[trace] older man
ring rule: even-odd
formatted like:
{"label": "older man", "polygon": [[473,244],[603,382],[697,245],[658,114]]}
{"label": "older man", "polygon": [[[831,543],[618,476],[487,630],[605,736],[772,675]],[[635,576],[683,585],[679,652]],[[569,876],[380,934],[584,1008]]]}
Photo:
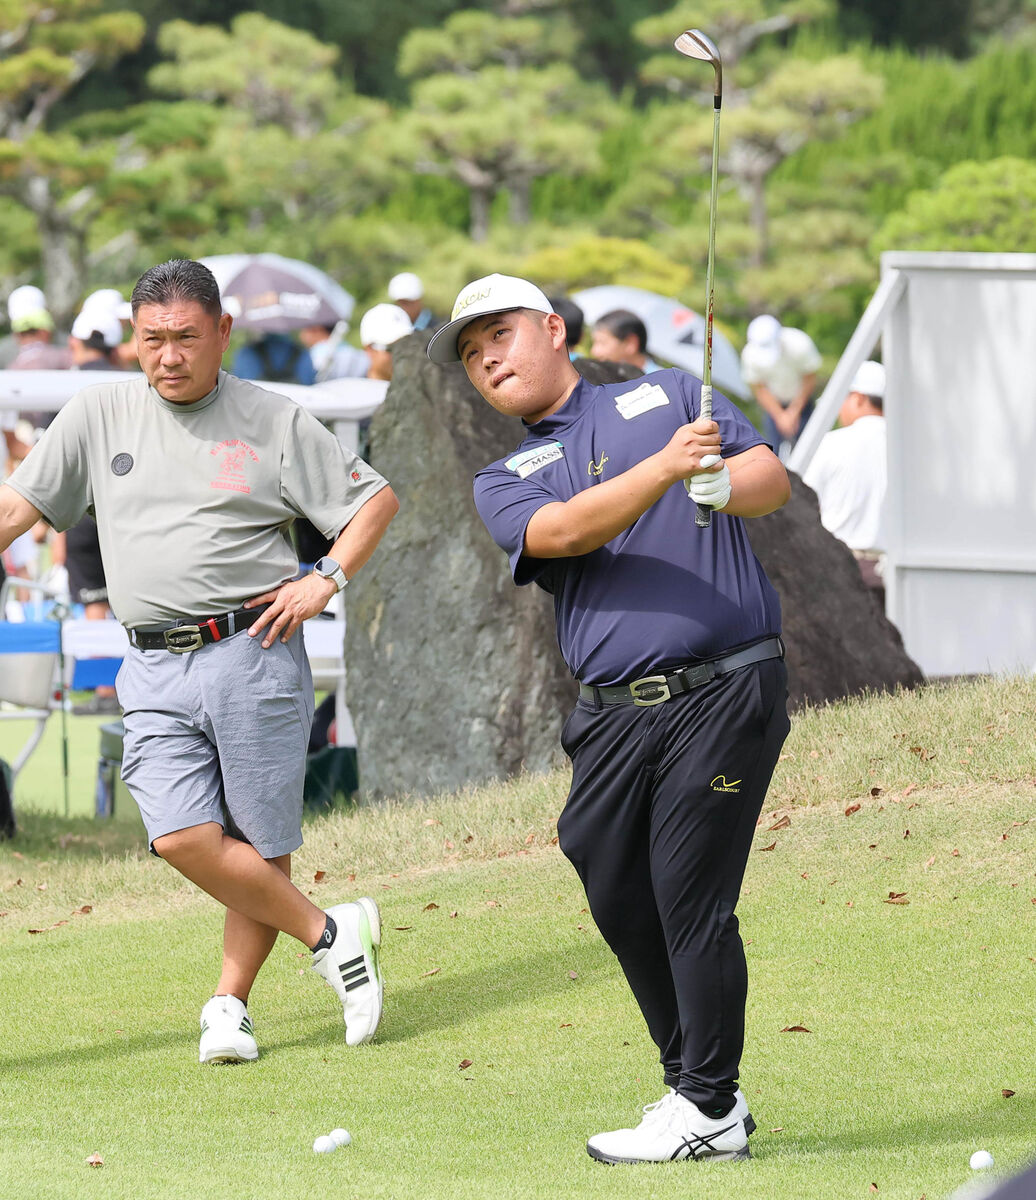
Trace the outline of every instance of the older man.
{"label": "older man", "polygon": [[[516,584],[535,582],[553,595],[560,648],[581,689],[560,738],[573,763],[572,785],[558,828],[561,847],[581,876],[597,926],[618,958],[661,1056],[666,1090],[637,1127],[597,1134],[586,1145],[591,1156],[606,1163],[749,1158],[748,1135],[755,1127],[738,1084],[747,984],[746,963],[734,912],[758,814],[788,726],[779,600],[750,548],[744,520],[777,509],[790,494],[786,471],[746,419],[720,394],[714,396],[715,421],[700,418],[700,381],[673,369],[636,381],[596,387],[581,379],[568,358],[564,322],[538,287],[525,280],[491,274],[460,291],[451,320],[429,341],[433,361],[461,361],[474,386],[494,409],[523,420],[524,439],[514,452],[476,474],[475,499],[481,517],[508,558]],[[715,510],[709,529],[697,529],[688,497]]]}
{"label": "older man", "polygon": [[[368,1041],[376,1031],[382,1008],[379,913],[369,897],[321,912],[290,882],[290,857],[301,844],[302,785],[314,690],[300,630],[367,560],[399,506],[388,484],[297,405],[220,370],[232,327],[213,275],[200,263],[178,259],[152,268],[139,279],[130,298],[142,375],[83,389],[64,407],[50,429],[0,493],[0,548],[42,516],[61,531],[92,509],[97,519],[111,608],[130,631],[131,646],[117,682],[126,728],[122,774],[141,811],[153,851],[226,907],[222,970],[213,998],[202,1007],[200,1062],[243,1061],[259,1056],[246,1004],[252,984],[281,930],[313,950],[313,966],[342,1000],[348,1045]],[[329,554],[301,579],[287,533],[292,519],[305,515],[333,541]]]}

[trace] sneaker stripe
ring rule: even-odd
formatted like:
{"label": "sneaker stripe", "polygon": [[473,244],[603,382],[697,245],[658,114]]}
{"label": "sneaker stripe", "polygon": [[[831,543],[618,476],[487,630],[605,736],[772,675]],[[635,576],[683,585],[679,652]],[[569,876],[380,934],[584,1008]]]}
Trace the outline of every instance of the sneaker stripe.
{"label": "sneaker stripe", "polygon": [[359,987],[369,985],[370,981],[368,976],[365,974],[363,976],[345,984],[344,991],[349,992]]}
{"label": "sneaker stripe", "polygon": [[366,966],[362,963],[352,969],[342,968],[340,974],[344,982],[350,979],[367,974]]}
{"label": "sneaker stripe", "polygon": [[361,955],[347,962],[341,964],[339,968],[343,974],[348,971],[364,964],[364,957],[361,953]]}

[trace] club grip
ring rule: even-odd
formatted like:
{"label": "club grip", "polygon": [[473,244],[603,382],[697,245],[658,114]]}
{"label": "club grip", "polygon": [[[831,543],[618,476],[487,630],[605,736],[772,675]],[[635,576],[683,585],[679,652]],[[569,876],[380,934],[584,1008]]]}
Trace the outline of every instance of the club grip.
{"label": "club grip", "polygon": [[711,518],[712,510],[709,505],[696,504],[695,525],[699,528],[709,528],[711,524]]}

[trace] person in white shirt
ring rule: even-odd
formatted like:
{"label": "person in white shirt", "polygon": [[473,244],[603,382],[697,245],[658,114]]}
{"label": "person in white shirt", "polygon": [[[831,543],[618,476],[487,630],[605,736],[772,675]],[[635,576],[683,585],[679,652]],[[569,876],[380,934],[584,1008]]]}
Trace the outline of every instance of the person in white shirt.
{"label": "person in white shirt", "polygon": [[804,482],[816,492],[819,502],[822,525],[853,550],[865,582],[883,597],[883,584],[880,573],[885,549],[883,513],[887,476],[886,449],[886,424],[883,412],[885,388],[885,369],[881,363],[867,360],[857,371],[839,413],[840,428],[826,433],[803,476]]}
{"label": "person in white shirt", "polygon": [[821,355],[811,338],[802,330],[782,326],[776,317],[762,314],[748,325],[746,343],[741,356],[742,375],[764,413],[764,434],[781,460],[786,461],[801,431],[812,412],[811,399],[816,382],[816,374],[821,364]]}

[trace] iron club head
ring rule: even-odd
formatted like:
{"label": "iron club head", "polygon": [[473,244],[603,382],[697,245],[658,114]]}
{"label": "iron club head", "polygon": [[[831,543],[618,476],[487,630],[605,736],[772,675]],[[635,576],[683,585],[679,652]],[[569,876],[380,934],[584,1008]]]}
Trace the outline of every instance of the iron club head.
{"label": "iron club head", "polygon": [[714,42],[700,30],[693,29],[681,33],[676,39],[674,44],[677,51],[688,57],[712,63],[715,71],[715,93],[717,97],[721,95],[722,83],[722,62],[720,53]]}

